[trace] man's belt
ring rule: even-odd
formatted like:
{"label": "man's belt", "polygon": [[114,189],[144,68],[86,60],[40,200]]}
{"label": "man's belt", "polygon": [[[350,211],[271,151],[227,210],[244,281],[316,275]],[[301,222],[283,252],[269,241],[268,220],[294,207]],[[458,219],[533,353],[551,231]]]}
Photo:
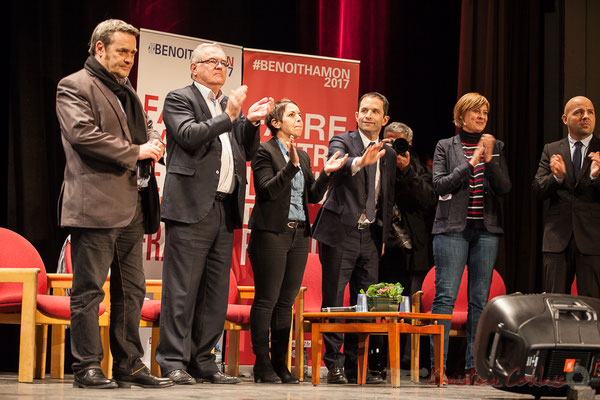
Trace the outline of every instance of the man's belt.
{"label": "man's belt", "polygon": [[286,226],[291,229],[303,229],[307,226],[306,225],[305,221],[288,221]]}

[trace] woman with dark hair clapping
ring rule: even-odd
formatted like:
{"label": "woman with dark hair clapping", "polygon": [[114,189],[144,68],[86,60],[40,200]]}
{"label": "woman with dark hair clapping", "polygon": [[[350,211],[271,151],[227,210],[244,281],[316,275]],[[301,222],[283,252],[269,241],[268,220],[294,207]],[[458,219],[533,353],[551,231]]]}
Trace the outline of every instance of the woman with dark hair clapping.
{"label": "woman with dark hair clapping", "polygon": [[310,226],[308,210],[308,203],[319,203],[323,197],[328,186],[329,174],[342,166],[347,156],[342,157],[337,153],[327,160],[323,170],[316,181],[312,172],[310,158],[306,152],[296,147],[295,142],[302,134],[303,123],[298,106],[292,100],[284,99],[277,102],[265,121],[273,136],[272,140],[262,143],[252,163],[256,199],[249,223],[251,233],[248,250],[253,271],[256,291],[251,311],[251,334],[253,350],[256,356],[254,371],[254,382],[271,383],[298,383],[298,379],[292,376],[285,363],[292,317],[292,306],[301,284],[308,254],[310,241]]}

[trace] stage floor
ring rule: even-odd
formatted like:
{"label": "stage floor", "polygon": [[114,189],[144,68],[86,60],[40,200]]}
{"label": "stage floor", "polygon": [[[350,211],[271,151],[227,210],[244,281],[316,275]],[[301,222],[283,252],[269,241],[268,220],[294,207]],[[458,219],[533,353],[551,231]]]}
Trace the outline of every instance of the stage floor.
{"label": "stage floor", "polygon": [[222,385],[200,384],[189,386],[179,386],[163,389],[144,389],[140,388],[103,390],[77,389],[72,387],[72,375],[67,376],[64,380],[34,380],[33,384],[18,383],[16,374],[0,374],[0,399],[10,399],[23,398],[52,400],[57,399],[163,399],[168,400],[208,398],[227,400],[232,399],[264,400],[269,399],[321,399],[325,400],[378,399],[398,398],[403,400],[420,399],[458,399],[463,400],[486,399],[490,400],[513,399],[533,399],[533,396],[514,394],[498,390],[488,386],[469,386],[453,384],[441,388],[430,385],[424,380],[419,384],[410,383],[407,372],[403,370],[401,388],[393,388],[388,384],[362,386],[354,385],[328,385],[324,383],[315,388],[309,381],[296,385],[278,385],[256,384],[249,378],[243,378],[242,384],[232,385]]}

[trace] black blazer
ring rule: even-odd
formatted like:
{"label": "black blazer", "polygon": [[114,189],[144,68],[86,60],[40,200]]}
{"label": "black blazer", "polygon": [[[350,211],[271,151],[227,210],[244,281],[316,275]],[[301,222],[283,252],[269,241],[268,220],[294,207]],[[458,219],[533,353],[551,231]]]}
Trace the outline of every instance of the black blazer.
{"label": "black blazer", "polygon": [[[163,116],[166,127],[167,145],[167,155],[166,160],[167,170],[161,207],[162,218],[187,223],[195,223],[201,221],[209,212],[213,204],[219,180],[220,160],[222,148],[218,136],[227,131],[232,147],[237,185],[233,194],[235,201],[233,220],[235,228],[242,228],[246,181],[246,162],[254,156],[259,144],[259,128],[246,120],[242,115],[232,123],[226,112],[213,118],[205,101],[197,87],[193,85],[170,92],[165,99]],[[227,104],[227,96],[221,101],[221,106],[224,111]]]}
{"label": "black blazer", "polygon": [[[439,196],[438,204],[432,234],[438,234],[448,232],[461,232],[466,228],[469,197],[469,180],[474,168],[466,161],[459,134],[450,138],[439,140],[434,153],[432,176],[434,188]],[[490,233],[503,233],[499,201],[498,196],[508,193],[512,188],[503,151],[504,143],[497,139],[494,145],[492,162],[485,164],[484,181],[484,226]]]}
{"label": "black blazer", "polygon": [[[318,214],[313,229],[313,237],[324,244],[333,247],[346,238],[348,232],[357,227],[359,217],[365,211],[367,198],[366,189],[367,175],[365,167],[352,176],[351,166],[354,159],[362,155],[364,148],[359,131],[355,130],[335,135],[330,139],[328,157],[332,156],[337,150],[343,155],[347,153],[349,155],[343,167],[331,174],[328,196]],[[386,241],[390,231],[394,196],[394,186],[396,170],[396,153],[390,146],[384,145],[385,153],[379,162],[380,176],[380,197],[377,204],[379,218],[383,223],[382,242]]]}
{"label": "black blazer", "polygon": [[[591,159],[585,156],[579,178],[575,179],[568,138],[547,144],[544,147],[539,165],[532,187],[539,200],[549,200],[549,206],[544,219],[544,229],[542,251],[547,252],[563,252],[573,234],[578,249],[584,254],[591,255],[600,255],[600,177],[591,181],[590,174]],[[556,181],[549,166],[550,158],[554,154],[560,154],[565,162],[566,174],[561,184]],[[600,151],[600,139],[594,136],[590,142],[587,154]]]}
{"label": "black blazer", "polygon": [[304,190],[303,203],[306,222],[305,236],[310,235],[308,203],[318,203],[326,192],[329,178],[323,171],[316,180],[312,172],[310,158],[306,152],[298,148],[297,150],[300,162],[298,168],[290,162],[286,162],[275,137],[271,139],[261,144],[251,164],[253,173],[256,196],[256,201],[249,222],[249,229],[254,230],[262,230],[276,232],[284,232],[288,221],[291,193],[291,182],[296,173],[301,169],[304,176]]}

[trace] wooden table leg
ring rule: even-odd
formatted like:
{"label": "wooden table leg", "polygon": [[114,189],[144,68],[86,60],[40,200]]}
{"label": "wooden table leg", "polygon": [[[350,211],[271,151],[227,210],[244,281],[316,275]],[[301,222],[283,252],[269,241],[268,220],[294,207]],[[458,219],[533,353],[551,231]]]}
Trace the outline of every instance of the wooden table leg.
{"label": "wooden table leg", "polygon": [[434,346],[435,367],[434,368],[436,379],[438,386],[442,386],[444,383],[444,358],[443,354],[444,344],[444,336],[443,329],[441,329],[441,333],[437,334],[433,334]]}
{"label": "wooden table leg", "polygon": [[392,387],[400,387],[400,341],[399,324],[391,321],[388,325],[388,342],[390,370],[391,379]]}
{"label": "wooden table leg", "polygon": [[320,331],[320,323],[313,323],[312,326],[311,352],[312,358],[312,384],[316,386],[320,384],[320,372],[322,352],[322,346],[323,342],[322,335]]}
{"label": "wooden table leg", "polygon": [[420,334],[411,334],[411,381],[415,383],[419,382],[420,358]]}
{"label": "wooden table leg", "polygon": [[357,381],[357,385],[364,385],[366,382],[366,376],[368,368],[369,333],[358,333],[358,358]]}

